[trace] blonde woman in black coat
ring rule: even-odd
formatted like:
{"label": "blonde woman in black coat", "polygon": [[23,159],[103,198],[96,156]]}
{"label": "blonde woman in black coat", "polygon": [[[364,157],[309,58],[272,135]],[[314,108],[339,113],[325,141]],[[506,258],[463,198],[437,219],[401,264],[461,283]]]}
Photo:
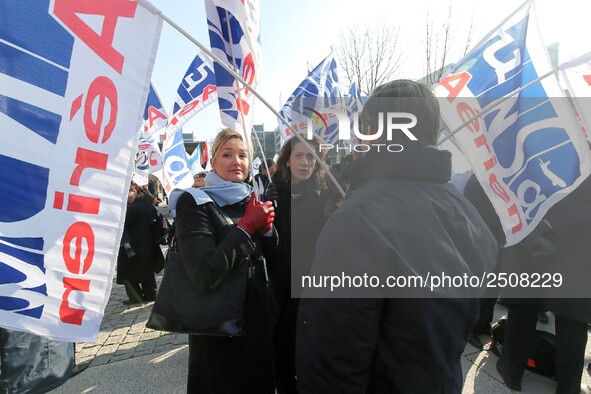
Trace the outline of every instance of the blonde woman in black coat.
{"label": "blonde woman in black coat", "polygon": [[[181,190],[171,195],[171,203],[176,210],[176,237],[183,267],[197,289],[204,293],[218,292],[218,296],[238,300],[239,305],[235,305],[236,315],[225,321],[220,321],[220,331],[238,333],[231,336],[222,332],[218,335],[189,335],[189,354],[188,393],[275,393],[271,335],[272,323],[272,299],[268,282],[268,269],[272,268],[278,240],[273,227],[274,209],[272,204],[256,201],[252,194],[252,187],[244,182],[247,178],[250,161],[241,134],[229,129],[223,129],[217,136],[213,144],[212,171],[206,175],[204,187]],[[233,288],[229,288],[223,283],[238,279],[246,282],[245,290],[240,294]],[[204,316],[215,321],[216,316]]]}

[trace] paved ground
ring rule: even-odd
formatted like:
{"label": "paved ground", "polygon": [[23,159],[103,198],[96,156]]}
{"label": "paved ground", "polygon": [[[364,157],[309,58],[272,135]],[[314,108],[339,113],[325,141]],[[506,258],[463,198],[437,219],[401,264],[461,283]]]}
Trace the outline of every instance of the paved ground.
{"label": "paved ground", "polygon": [[[158,332],[145,327],[153,302],[134,306],[127,306],[121,303],[126,297],[123,286],[114,284],[96,343],[79,343],[76,347],[76,359],[78,363],[90,361],[90,367],[78,376],[72,378],[62,386],[50,393],[56,394],[89,393],[184,393],[186,389],[185,381],[187,373],[188,348],[186,335]],[[501,382],[495,368],[496,356],[468,345],[462,358],[465,382],[463,394],[474,393],[512,393]],[[524,393],[555,393],[555,385],[552,380],[527,372],[522,383]],[[591,378],[588,373],[583,372],[583,381],[591,385]],[[586,363],[591,361],[591,350],[588,343]],[[504,308],[499,306],[496,311],[497,318],[504,313]],[[553,318],[546,327],[549,332],[553,324]],[[483,341],[488,340],[483,336]]]}

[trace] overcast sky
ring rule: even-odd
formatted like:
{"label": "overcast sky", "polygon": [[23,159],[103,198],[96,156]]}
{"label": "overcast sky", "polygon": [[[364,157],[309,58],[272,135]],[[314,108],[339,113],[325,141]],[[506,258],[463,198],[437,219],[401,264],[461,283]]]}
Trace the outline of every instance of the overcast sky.
{"label": "overcast sky", "polygon": [[[450,2],[445,0],[413,0],[409,1],[377,0],[351,1],[347,0],[260,0],[263,64],[258,91],[277,109],[280,105],[279,94],[285,101],[307,73],[307,64],[314,66],[330,53],[331,47],[337,47],[339,31],[363,24],[375,24],[378,19],[400,29],[399,45],[403,54],[403,63],[396,77],[418,79],[424,75],[424,40],[427,14],[441,24],[445,22]],[[535,0],[542,34],[547,45],[557,41],[561,43],[560,62],[591,51],[591,2],[571,0]],[[462,54],[471,21],[473,21],[472,46],[524,2],[520,0],[475,1],[469,0],[451,0],[453,37],[453,47],[450,62],[456,62]],[[179,84],[188,66],[198,51],[197,47],[164,22],[157,58],[152,78],[166,108],[170,110]],[[153,4],[202,43],[209,47],[203,0],[152,0]],[[212,104],[186,124],[183,132],[193,132],[199,140],[210,140],[221,126],[217,104]],[[278,125],[272,114],[257,102],[254,108],[255,123],[264,123],[267,131]]]}

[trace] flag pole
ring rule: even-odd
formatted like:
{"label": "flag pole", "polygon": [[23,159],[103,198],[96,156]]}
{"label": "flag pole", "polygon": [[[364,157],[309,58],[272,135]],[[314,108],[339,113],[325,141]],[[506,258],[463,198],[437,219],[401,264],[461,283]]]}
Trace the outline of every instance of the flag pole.
{"label": "flag pole", "polygon": [[490,112],[493,109],[518,93],[537,83],[551,75],[555,73],[559,70],[561,66],[557,66],[550,71],[544,74],[536,79],[531,81],[517,89],[498,99],[492,102],[486,106],[477,114],[473,116],[466,121],[448,134],[436,144],[438,146],[452,137],[461,130],[470,124],[475,120]]}
{"label": "flag pole", "polygon": [[172,27],[188,39],[209,56],[251,91],[285,126],[291,130],[298,140],[308,148],[316,160],[325,170],[327,174],[336,187],[344,199],[345,192],[333,175],[327,165],[318,155],[315,151],[307,142],[265,99],[247,82],[206,47],[185,30],[173,21],[165,14],[148,0],[136,0],[136,2],[154,15],[160,17]]}

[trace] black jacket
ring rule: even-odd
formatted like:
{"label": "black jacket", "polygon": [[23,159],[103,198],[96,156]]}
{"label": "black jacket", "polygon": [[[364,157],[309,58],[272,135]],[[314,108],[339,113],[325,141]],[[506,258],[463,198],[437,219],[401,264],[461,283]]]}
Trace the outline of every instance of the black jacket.
{"label": "black jacket", "polygon": [[275,222],[279,233],[280,245],[280,251],[277,268],[274,274],[276,295],[279,307],[277,321],[274,333],[276,369],[278,381],[285,393],[291,393],[296,391],[295,349],[297,312],[299,301],[300,292],[292,294],[291,281],[298,282],[301,275],[308,275],[311,267],[316,243],[319,235],[326,221],[326,207],[328,199],[327,189],[318,189],[312,179],[296,184],[291,184],[291,181],[283,181],[275,177],[274,182],[278,195]]}
{"label": "black jacket", "polygon": [[326,189],[319,189],[313,185],[312,180],[292,185],[290,181],[282,181],[278,179],[274,179],[278,194],[275,222],[279,236],[279,255],[276,274],[277,280],[275,284],[281,298],[291,297],[291,278],[293,273],[295,277],[309,274],[316,244],[319,235],[327,219],[326,213],[329,196]]}
{"label": "black jacket", "polygon": [[242,336],[229,338],[198,336],[189,336],[189,365],[188,392],[239,392],[246,389],[255,392],[273,392],[274,382],[272,359],[272,341],[271,337],[273,301],[266,281],[263,260],[265,255],[268,268],[272,267],[277,245],[277,234],[267,238],[256,234],[250,237],[242,230],[234,225],[244,214],[246,200],[236,204],[220,208],[233,223],[228,222],[211,203],[197,205],[191,194],[185,193],[179,197],[176,207],[176,235],[181,259],[187,273],[202,292],[216,291],[218,285],[228,276],[237,272],[236,267],[241,264],[249,264],[244,306],[244,332]]}
{"label": "black jacket", "polygon": [[152,226],[154,221],[158,220],[158,213],[154,206],[150,203],[144,195],[139,195],[127,208],[124,227],[124,236],[122,239],[122,243],[129,239],[135,253],[134,257],[128,257],[122,245],[120,247],[117,262],[117,284],[123,284],[126,280],[134,283],[138,283],[146,280],[156,272],[162,271],[164,259],[161,249],[157,241],[153,237]]}
{"label": "black jacket", "polygon": [[563,276],[562,285],[558,288],[553,288],[553,295],[543,300],[543,304],[554,313],[582,322],[591,323],[591,287],[588,283],[591,279],[591,175],[576,189],[550,209],[546,215],[546,219],[551,229],[548,236],[552,243],[553,251],[552,259],[547,271],[554,274],[559,273]]}
{"label": "black jacket", "polygon": [[[444,272],[448,275],[480,274],[494,267],[497,253],[496,241],[473,206],[449,183],[451,162],[449,153],[429,148],[407,149],[403,152],[368,155],[355,163],[352,179],[355,191],[329,219],[318,241],[312,272],[319,275],[378,275],[383,285],[387,275],[433,275]],[[379,286],[371,291],[352,292],[348,289],[336,289],[332,298],[301,299],[298,317],[296,366],[300,393],[338,392],[345,393],[460,393],[462,385],[461,355],[472,327],[478,316],[478,298],[406,298],[427,293],[408,288],[393,294]],[[305,288],[304,295],[331,296],[328,291],[315,292]],[[370,295],[376,298],[333,298]],[[463,291],[455,294],[477,294]]]}

